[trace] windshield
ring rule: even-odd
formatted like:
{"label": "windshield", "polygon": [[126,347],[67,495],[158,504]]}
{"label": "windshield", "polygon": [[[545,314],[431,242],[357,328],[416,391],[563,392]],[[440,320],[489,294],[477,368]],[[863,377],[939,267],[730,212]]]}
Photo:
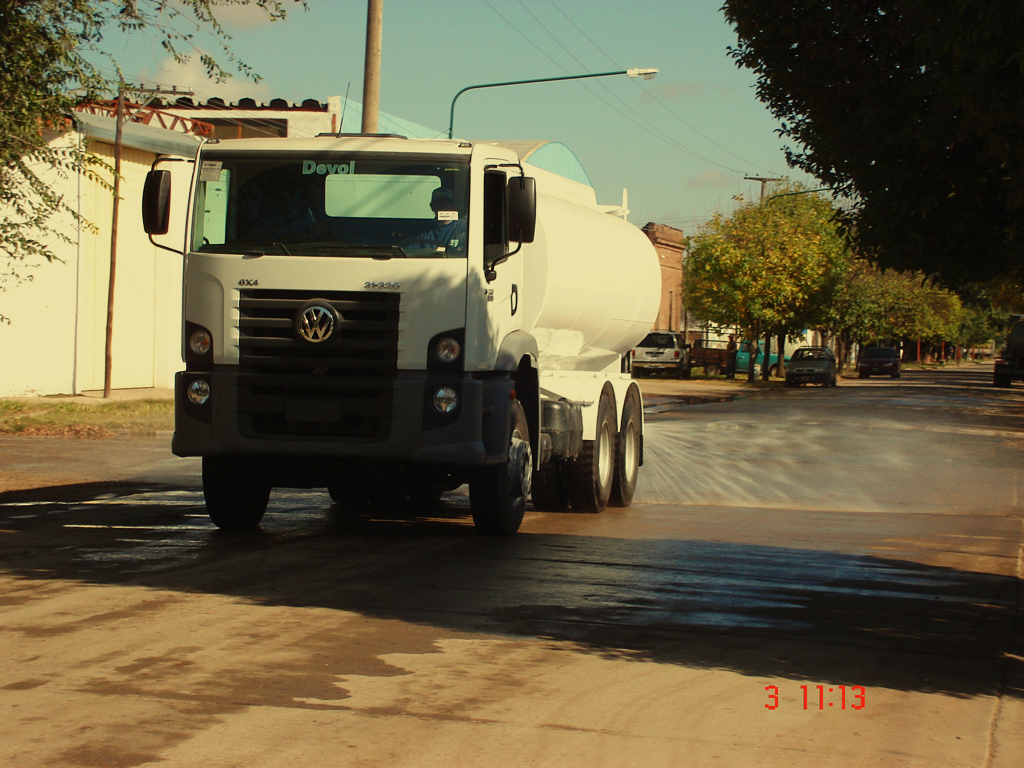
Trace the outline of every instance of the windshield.
{"label": "windshield", "polygon": [[823,349],[798,349],[793,355],[792,360],[797,361],[820,360],[827,360],[829,353]]}
{"label": "windshield", "polygon": [[896,357],[895,350],[888,348],[870,348],[863,351],[862,357],[867,358],[887,358],[891,359]]}
{"label": "windshield", "polygon": [[674,347],[674,339],[672,335],[668,333],[651,333],[640,342],[639,347]]}
{"label": "windshield", "polygon": [[243,157],[212,151],[204,154],[199,170],[192,241],[192,251],[354,257],[465,257],[467,242],[468,163],[462,161],[399,157],[377,158],[360,155],[264,155]]}

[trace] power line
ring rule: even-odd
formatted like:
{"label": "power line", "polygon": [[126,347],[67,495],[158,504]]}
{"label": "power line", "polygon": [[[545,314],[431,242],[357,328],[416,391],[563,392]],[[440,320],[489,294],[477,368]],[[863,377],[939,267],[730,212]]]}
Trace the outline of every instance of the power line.
{"label": "power line", "polygon": [[[687,121],[665,104],[652,89],[647,89],[639,83],[634,84],[642,89],[644,94],[686,127],[711,144],[734,158],[747,165],[764,170],[769,170],[756,163],[752,163],[748,159],[741,157],[712,139]],[[554,0],[547,1],[606,59],[611,63],[616,64],[613,58],[599,45],[567,14],[562,10]],[[743,173],[733,168],[718,164],[718,166],[737,173]],[[518,0],[521,4],[524,0]]]}

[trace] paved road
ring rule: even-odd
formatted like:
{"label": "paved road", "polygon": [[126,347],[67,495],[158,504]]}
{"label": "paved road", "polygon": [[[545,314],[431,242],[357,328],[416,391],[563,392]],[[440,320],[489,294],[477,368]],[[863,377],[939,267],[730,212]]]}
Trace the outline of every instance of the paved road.
{"label": "paved road", "polygon": [[322,492],[277,491],[263,533],[245,537],[221,536],[205,520],[195,461],[170,458],[163,444],[0,438],[0,467],[19,473],[23,490],[0,493],[0,763],[6,766],[822,766],[1018,766],[1024,752],[1024,622],[1021,591],[1024,389],[994,390],[983,371],[955,370],[739,398],[734,402],[675,408],[659,399],[647,426],[647,463],[635,506],[594,516],[529,513],[520,534],[508,540],[483,539],[472,530],[466,496],[454,493],[433,509],[381,506],[356,521],[340,512]]}

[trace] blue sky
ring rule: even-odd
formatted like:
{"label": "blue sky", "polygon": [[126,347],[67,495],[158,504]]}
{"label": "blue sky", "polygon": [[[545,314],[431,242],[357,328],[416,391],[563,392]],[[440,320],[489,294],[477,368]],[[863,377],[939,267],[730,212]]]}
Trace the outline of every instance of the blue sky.
{"label": "blue sky", "polygon": [[[467,85],[648,67],[661,70],[655,80],[641,81],[622,76],[471,91],[460,97],[455,112],[455,136],[473,139],[547,139],[561,141],[575,151],[590,175],[602,203],[619,203],[624,186],[629,190],[630,221],[642,225],[651,220],[680,228],[689,235],[716,211],[731,212],[737,194],[756,199],[761,186],[743,176],[786,176],[818,186],[814,180],[786,166],[776,122],[755,96],[753,74],[737,68],[726,52],[736,38],[720,12],[721,0],[647,0],[633,3],[599,0],[384,0],[381,109],[446,134],[452,97]],[[264,78],[257,84],[238,77],[220,85],[205,79],[198,64],[174,65],[150,35],[110,36],[102,44],[131,81],[194,89],[199,100],[217,96],[231,102],[247,95],[262,101],[280,97],[296,103],[311,97],[324,103],[331,94],[362,100],[366,0],[310,0],[308,12],[292,11],[284,22],[266,23],[251,9],[226,9],[219,14],[233,37],[231,50]]]}

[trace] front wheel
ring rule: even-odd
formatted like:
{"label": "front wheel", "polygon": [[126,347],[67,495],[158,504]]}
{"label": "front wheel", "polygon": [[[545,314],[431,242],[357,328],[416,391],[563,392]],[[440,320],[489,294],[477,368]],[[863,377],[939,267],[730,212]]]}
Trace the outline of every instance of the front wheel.
{"label": "front wheel", "polygon": [[532,453],[529,440],[529,431],[525,413],[519,400],[511,402],[511,413],[506,463],[482,468],[470,482],[470,503],[475,527],[483,533],[497,535],[510,535],[516,532],[521,525],[532,482]]}
{"label": "front wheel", "polygon": [[233,531],[257,529],[265,513],[272,487],[266,479],[267,472],[256,462],[236,457],[208,456],[202,459],[202,479],[207,511],[212,521],[219,529]]}
{"label": "front wheel", "polygon": [[617,430],[615,424],[614,401],[609,393],[603,392],[599,401],[596,432],[594,441],[584,440],[578,458],[566,464],[568,490],[573,509],[579,512],[600,513],[606,508],[611,495],[615,466],[615,446]]}

